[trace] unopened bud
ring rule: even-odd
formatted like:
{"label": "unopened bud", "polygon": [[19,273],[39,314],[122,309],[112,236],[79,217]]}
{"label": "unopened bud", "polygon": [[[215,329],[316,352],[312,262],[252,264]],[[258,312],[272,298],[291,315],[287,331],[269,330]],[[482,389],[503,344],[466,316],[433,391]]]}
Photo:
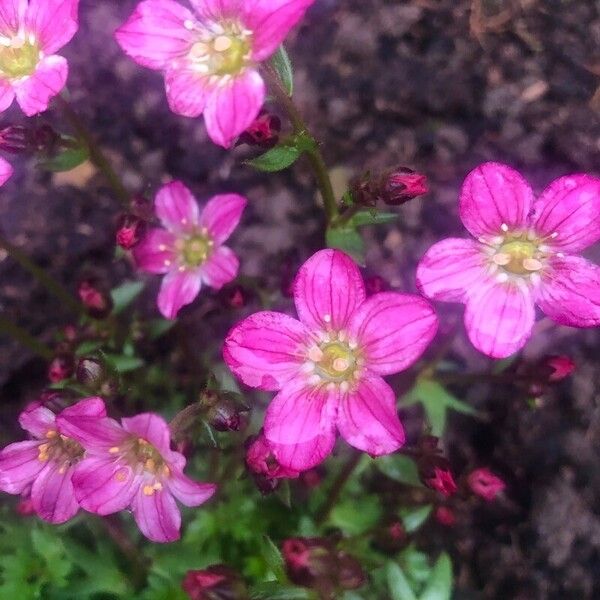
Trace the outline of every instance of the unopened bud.
{"label": "unopened bud", "polygon": [[194,570],[188,571],[182,583],[182,588],[191,600],[245,600],[249,598],[247,587],[239,574],[225,565],[213,565],[201,570]]}
{"label": "unopened bud", "polygon": [[381,198],[385,204],[394,206],[403,204],[411,200],[428,192],[427,180],[425,175],[417,173],[410,169],[401,167],[388,175],[384,183],[381,193]]}
{"label": "unopened bud", "polygon": [[457,491],[457,486],[446,460],[439,456],[437,464],[419,465],[420,469],[419,473],[422,481],[427,487],[437,491],[447,498],[452,495]]}
{"label": "unopened bud", "polygon": [[263,495],[270,493],[276,489],[279,479],[288,478],[298,478],[299,472],[283,466],[277,461],[262,431],[257,435],[248,439],[246,443],[246,455],[245,459],[248,470],[251,472],[257,486]]}
{"label": "unopened bud", "polygon": [[232,309],[240,309],[246,306],[251,297],[250,291],[240,285],[236,285],[228,286],[222,289],[220,295],[224,303]]}
{"label": "unopened bud", "polygon": [[305,486],[310,489],[313,489],[317,487],[321,484],[323,480],[323,476],[321,472],[317,468],[313,468],[303,472],[300,475],[300,479]]}
{"label": "unopened bud", "polygon": [[51,383],[58,383],[68,378],[73,374],[74,368],[74,360],[72,355],[68,354],[61,354],[54,357],[50,363],[48,370],[48,378]]}
{"label": "unopened bud", "polygon": [[377,275],[375,275],[365,278],[365,286],[366,292],[368,296],[382,292],[390,290],[390,284],[383,278]]}
{"label": "unopened bud", "polygon": [[444,506],[439,506],[436,510],[434,514],[436,521],[445,526],[450,527],[454,525],[456,521],[456,518],[453,510],[448,507]]}
{"label": "unopened bud", "polygon": [[146,229],[146,222],[134,215],[129,213],[121,216],[116,234],[116,243],[125,250],[129,250],[138,244],[138,243],[143,236]]}
{"label": "unopened bud", "polygon": [[251,146],[257,146],[263,148],[271,148],[277,144],[281,127],[281,120],[276,116],[263,111],[255,120],[245,132],[243,132],[238,141],[238,144],[247,144]]}
{"label": "unopened bud", "polygon": [[494,500],[506,487],[505,482],[499,477],[494,474],[487,468],[481,468],[475,470],[470,473],[467,479],[468,485],[472,492],[488,501]]}
{"label": "unopened bud", "polygon": [[205,411],[205,418],[208,423],[218,431],[239,431],[245,429],[248,424],[248,418],[249,408],[241,400],[239,395],[229,392],[218,392],[211,390],[206,390],[201,394],[199,402],[201,406]]}
{"label": "unopened bud", "polygon": [[96,278],[88,278],[81,281],[78,287],[78,296],[85,307],[89,315],[95,318],[100,319],[107,317],[113,309],[113,303],[109,292]]}
{"label": "unopened bud", "polygon": [[562,380],[572,374],[575,369],[576,365],[570,357],[562,355],[553,355],[545,357],[544,363],[551,370],[547,379],[551,382],[557,382]]}
{"label": "unopened bud", "polygon": [[338,552],[337,556],[338,566],[338,582],[340,587],[345,590],[357,589],[366,583],[366,576],[360,564],[357,559],[343,552]]}
{"label": "unopened bud", "polygon": [[60,139],[59,134],[48,124],[30,126],[15,125],[4,128],[0,132],[0,150],[17,154],[37,154],[50,155],[55,151]]}
{"label": "unopened bud", "polygon": [[28,130],[26,127],[19,125],[12,125],[0,130],[0,150],[16,154],[25,152],[28,146]]}
{"label": "unopened bud", "polygon": [[35,514],[35,510],[31,498],[21,498],[16,507],[16,511],[19,515],[24,516],[31,516]]}

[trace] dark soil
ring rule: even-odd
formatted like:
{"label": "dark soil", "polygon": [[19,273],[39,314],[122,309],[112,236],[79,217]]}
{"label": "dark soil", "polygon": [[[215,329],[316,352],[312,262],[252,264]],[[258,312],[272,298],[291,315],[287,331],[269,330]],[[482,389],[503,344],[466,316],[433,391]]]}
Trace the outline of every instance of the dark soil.
{"label": "dark soil", "polygon": [[[369,272],[378,273],[399,288],[414,289],[414,264],[431,243],[450,234],[465,235],[456,214],[457,191],[468,170],[485,159],[505,161],[521,169],[538,191],[560,174],[600,168],[600,4],[591,0],[346,0],[317,0],[307,19],[287,43],[296,67],[297,101],[324,147],[325,156],[339,183],[364,170],[402,164],[424,171],[431,180],[431,195],[403,207],[399,224],[367,232]],[[455,469],[489,465],[509,482],[505,501],[462,508],[458,525],[449,533],[432,530],[433,537],[453,553],[460,598],[531,599],[600,598],[600,478],[599,337],[597,331],[576,331],[543,324],[525,355],[566,352],[578,362],[575,376],[545,395],[537,409],[514,397],[510,388],[476,386],[459,392],[490,418],[483,422],[459,416],[451,420],[446,446]],[[182,179],[202,198],[216,191],[243,191],[252,205],[233,243],[242,258],[242,274],[262,277],[271,288],[279,287],[280,266],[288,259],[297,264],[321,244],[322,223],[309,170],[302,164],[278,176],[260,176],[240,163],[246,149],[226,152],[209,143],[201,121],[176,117],[167,109],[160,75],[137,66],[121,53],[110,34],[131,11],[135,0],[81,0],[82,30],[65,51],[71,66],[69,88],[75,105],[110,155],[131,191],[152,193],[163,180]],[[26,161],[13,158],[17,175],[1,190],[0,225],[7,236],[74,290],[77,278],[90,269],[116,283],[132,273],[127,261],[114,261],[114,222],[120,209],[99,175],[84,167],[66,176],[43,174]],[[0,256],[0,300],[3,313],[48,342],[72,316],[5,256]],[[15,410],[43,386],[45,364],[4,337],[0,349],[2,437],[13,427]],[[487,364],[459,335],[452,352],[470,370],[479,370]],[[186,323],[200,332],[204,303],[214,301],[207,297],[185,311]],[[15,109],[3,115],[2,123],[18,122],[21,118]],[[42,118],[62,124],[58,108]],[[461,316],[458,307],[442,307],[448,316]],[[588,257],[600,260],[598,249]]]}

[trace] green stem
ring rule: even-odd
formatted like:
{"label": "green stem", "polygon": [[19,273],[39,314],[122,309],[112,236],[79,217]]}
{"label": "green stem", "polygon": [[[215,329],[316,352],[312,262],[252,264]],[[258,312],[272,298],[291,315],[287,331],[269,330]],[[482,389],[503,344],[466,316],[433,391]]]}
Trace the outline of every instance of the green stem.
{"label": "green stem", "polygon": [[26,270],[42,285],[53,295],[75,312],[79,314],[85,314],[85,309],[71,294],[66,288],[53,277],[29,258],[27,255],[0,235],[0,245],[22,268]]}
{"label": "green stem", "polygon": [[88,149],[90,160],[102,173],[106,179],[117,199],[127,208],[130,202],[130,195],[100,147],[79,116],[68,101],[62,96],[57,96],[57,101],[60,105],[63,112],[73,129],[79,139]]}
{"label": "green stem", "polygon": [[305,151],[316,179],[323,201],[324,208],[328,223],[332,223],[339,217],[339,211],[328,170],[319,146],[318,142],[310,132],[299,111],[292,99],[282,85],[280,78],[273,67],[266,65],[263,71],[270,90],[287,114],[296,135],[304,135],[312,142]]}
{"label": "green stem", "polygon": [[32,352],[37,355],[48,361],[52,360],[54,354],[51,349],[31,335],[26,331],[20,327],[11,320],[5,317],[0,315],[0,334],[4,333],[10,336]]}

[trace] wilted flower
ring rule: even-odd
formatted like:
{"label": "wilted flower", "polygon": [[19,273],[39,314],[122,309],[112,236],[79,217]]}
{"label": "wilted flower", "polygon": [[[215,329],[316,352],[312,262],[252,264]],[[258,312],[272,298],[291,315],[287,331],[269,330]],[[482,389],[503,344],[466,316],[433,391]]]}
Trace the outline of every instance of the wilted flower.
{"label": "wilted flower", "polygon": [[278,462],[268,444],[262,431],[247,443],[246,464],[253,474],[262,476],[269,480],[275,480],[283,478],[296,478],[300,475],[299,471],[283,466]]}
{"label": "wilted flower", "polygon": [[12,175],[14,171],[12,166],[9,162],[4,159],[0,157],[0,186],[4,185],[4,184]]}
{"label": "wilted flower", "polygon": [[453,526],[456,522],[456,517],[454,512],[451,508],[444,506],[439,506],[435,511],[434,515],[436,520],[441,524],[445,526],[449,527]]}
{"label": "wilted flower", "polygon": [[95,318],[100,319],[107,317],[113,309],[113,302],[108,287],[95,277],[84,278],[79,284],[77,290],[80,300],[85,307],[89,315]]}
{"label": "wilted flower", "polygon": [[[42,519],[56,524],[65,522],[77,513],[79,506],[74,493],[71,479],[74,468],[83,457],[84,449],[76,440],[64,434],[57,422],[57,416],[39,402],[33,402],[21,413],[19,420],[21,427],[31,434],[33,440],[11,444],[0,451],[0,490],[11,494],[30,495],[33,508]],[[62,411],[58,416],[76,420],[82,418],[95,424],[106,415],[103,401],[98,398],[88,398]]]}
{"label": "wilted flower", "polygon": [[51,361],[49,365],[47,374],[48,378],[51,383],[58,383],[68,378],[73,374],[75,366],[74,362],[74,358],[71,354],[63,353],[54,357]]}
{"label": "wilted flower", "polygon": [[0,0],[0,34],[2,38],[2,48],[0,52],[0,111],[6,110],[12,103],[15,98],[25,114],[31,116],[46,110],[51,99],[61,91],[65,85],[68,73],[67,59],[54,53],[69,42],[78,28],[78,0]]}
{"label": "wilted flower", "polygon": [[506,487],[505,482],[499,477],[494,474],[487,468],[481,468],[473,471],[469,474],[467,481],[472,492],[488,501],[494,500]]}
{"label": "wilted flower", "polygon": [[181,308],[196,299],[203,282],[216,290],[236,277],[240,262],[231,249],[223,244],[237,226],[247,202],[245,198],[236,194],[216,195],[200,210],[197,202],[187,187],[177,180],[162,187],[155,198],[155,211],[164,228],[154,228],[149,230],[133,250],[135,260],[141,270],[157,274],[165,274],[157,301],[160,312],[168,319],[174,319]]}
{"label": "wilted flower", "polygon": [[224,147],[230,147],[235,138],[251,126],[259,113],[265,99],[265,85],[257,67],[275,52],[290,30],[302,17],[314,0],[260,0],[253,2],[233,0],[191,0],[193,12],[173,0],[144,0],[138,6],[127,22],[117,30],[116,39],[126,53],[141,65],[164,73],[167,97],[171,111],[184,116],[196,117],[203,113],[208,133],[214,142]]}
{"label": "wilted flower", "polygon": [[264,434],[279,464],[297,470],[306,470],[321,462],[332,450],[336,437],[336,428],[348,443],[375,456],[393,452],[404,443],[404,431],[397,415],[395,394],[382,377],[405,369],[416,361],[432,339],[437,329],[437,318],[428,301],[416,296],[389,292],[374,295],[367,299],[360,271],[352,259],[341,251],[328,249],[316,253],[300,269],[294,285],[294,297],[300,321],[281,313],[264,311],[250,316],[232,329],[224,343],[224,359],[234,374],[251,387],[279,392],[270,404],[265,417]]}
{"label": "wilted flower", "polygon": [[600,268],[575,254],[600,239],[600,180],[587,175],[573,175],[560,178],[553,182],[536,202],[529,184],[514,170],[499,163],[484,163],[468,175],[461,191],[460,204],[461,220],[476,240],[449,238],[432,246],[421,261],[417,273],[417,283],[422,292],[432,299],[466,303],[465,324],[470,340],[478,350],[494,358],[507,357],[522,348],[530,336],[535,319],[535,305],[557,323],[575,327],[593,327],[600,324]]}
{"label": "wilted flower", "polygon": [[242,133],[238,141],[239,144],[246,144],[252,146],[258,146],[262,148],[270,148],[276,145],[279,139],[279,135],[281,128],[281,122],[278,116],[265,112],[261,112],[251,125]]}
{"label": "wilted flower", "polygon": [[182,473],[187,460],[179,453],[170,449],[170,432],[167,423],[158,415],[145,413],[122,419],[121,424],[111,418],[97,419],[59,415],[57,421],[61,431],[84,447],[87,455],[76,467],[72,480],[76,496],[83,509],[102,515],[107,515],[131,507],[135,520],[143,534],[151,540],[158,542],[169,542],[179,539],[180,534],[181,516],[175,498],[187,506],[197,506],[208,500],[215,492],[216,485],[194,482]]}
{"label": "wilted flower", "polygon": [[146,227],[146,222],[135,215],[127,213],[120,218],[116,235],[116,244],[126,250],[130,250],[139,242],[145,231]]}
{"label": "wilted flower", "polygon": [[245,584],[240,575],[232,569],[224,565],[212,565],[200,570],[194,570],[188,571],[182,583],[182,588],[187,594],[191,600],[246,600],[248,597],[248,592]]}

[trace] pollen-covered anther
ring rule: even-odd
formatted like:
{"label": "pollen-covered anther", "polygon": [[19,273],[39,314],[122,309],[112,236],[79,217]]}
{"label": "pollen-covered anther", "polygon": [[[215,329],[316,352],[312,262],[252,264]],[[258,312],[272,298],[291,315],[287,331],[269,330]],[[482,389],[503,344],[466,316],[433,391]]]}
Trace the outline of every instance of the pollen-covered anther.
{"label": "pollen-covered anther", "polygon": [[533,272],[541,270],[544,267],[541,261],[535,258],[527,258],[523,260],[523,266],[527,271],[531,271]]}
{"label": "pollen-covered anther", "polygon": [[224,52],[231,48],[232,44],[232,40],[226,35],[221,35],[216,38],[213,43],[214,50],[218,52]]}
{"label": "pollen-covered anther", "polygon": [[145,485],[143,488],[143,494],[147,496],[152,496],[155,492],[155,488],[151,485]]}
{"label": "pollen-covered anther", "polygon": [[114,446],[109,449],[109,453],[112,454],[116,454],[120,452],[120,448],[118,446]]}
{"label": "pollen-covered anther", "polygon": [[337,358],[333,361],[332,366],[335,371],[342,372],[346,371],[349,367],[350,366],[350,362],[348,359],[344,358]]}
{"label": "pollen-covered anther", "polygon": [[510,254],[500,252],[493,255],[492,260],[496,265],[500,266],[504,266],[510,263],[511,262],[511,258]]}

